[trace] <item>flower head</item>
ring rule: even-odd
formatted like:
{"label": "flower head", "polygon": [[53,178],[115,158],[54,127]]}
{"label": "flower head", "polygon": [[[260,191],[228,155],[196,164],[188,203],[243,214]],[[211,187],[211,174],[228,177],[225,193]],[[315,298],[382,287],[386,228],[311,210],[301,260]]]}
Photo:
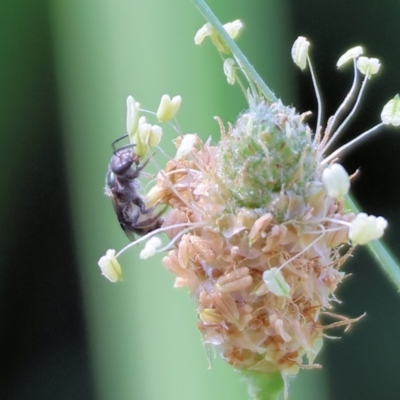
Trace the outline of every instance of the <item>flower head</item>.
{"label": "flower head", "polygon": [[[183,145],[186,136],[175,145],[187,149],[168,162],[165,170],[158,175],[157,188],[161,201],[173,208],[163,224],[170,239],[180,237],[163,261],[167,269],[176,275],[175,287],[187,286],[197,301],[199,319],[198,326],[203,335],[203,342],[216,347],[224,359],[236,368],[267,372],[279,371],[289,374],[296,373],[301,366],[314,358],[324,330],[318,320],[318,315],[325,309],[329,309],[337,286],[345,276],[339,269],[345,257],[338,252],[338,247],[348,242],[348,221],[354,217],[343,209],[343,203],[327,195],[322,179],[324,168],[320,167],[311,131],[303,122],[302,116],[280,103],[269,104],[263,102],[250,107],[226,133],[222,128],[220,141],[215,145],[201,141],[198,136],[188,136],[190,145]],[[343,319],[342,324],[350,324],[352,320]],[[198,224],[192,229],[184,228],[194,223]]]}
{"label": "flower head", "polygon": [[[367,82],[379,68],[379,62],[361,57],[362,47],[355,47],[344,54],[338,61],[338,67],[352,59],[356,73],[353,86],[342,104],[324,127],[319,109],[315,134],[305,121],[306,114],[299,114],[294,108],[264,97],[262,87],[249,78],[249,89],[244,91],[249,106],[227,130],[218,118],[221,133],[219,142],[204,141],[195,133],[184,134],[175,127],[179,135],[174,141],[177,152],[158,173],[155,186],[148,192],[145,203],[151,206],[163,205],[171,209],[161,226],[129,245],[135,245],[157,233],[166,232],[170,241],[166,248],[160,249],[161,241],[155,237],[149,239],[141,254],[142,259],[168,248],[169,252],[163,259],[164,266],[176,276],[175,287],[188,287],[196,302],[199,328],[206,346],[213,346],[228,363],[238,369],[267,373],[279,373],[283,376],[295,374],[303,367],[315,367],[314,360],[321,348],[325,330],[342,325],[349,326],[360,318],[350,319],[330,313],[336,298],[334,293],[346,274],[340,269],[354,246],[381,237],[387,225],[386,219],[361,213],[356,216],[345,208],[344,198],[350,189],[350,177],[338,161],[342,152],[355,142],[350,142],[327,156],[329,148],[355,112]],[[301,36],[292,47],[293,61],[303,70],[308,63],[314,85],[318,89],[308,52],[309,42]],[[400,119],[398,97],[385,106],[382,112],[382,123],[359,136],[371,133],[384,123],[396,124]],[[196,44],[209,35],[221,52],[226,51],[225,44],[210,24],[205,24],[196,35]],[[163,96],[157,115],[159,121],[169,121],[176,113],[173,99]],[[141,142],[150,144],[151,138],[151,126],[139,120],[139,137]],[[231,59],[225,59],[224,68],[229,83],[235,83],[237,77]],[[233,38],[242,25],[234,24],[224,27]],[[335,320],[330,324],[321,324],[320,317],[324,313]],[[358,69],[365,76],[357,96]],[[355,101],[347,116],[342,116],[355,96]],[[107,258],[102,264],[110,264]]]}

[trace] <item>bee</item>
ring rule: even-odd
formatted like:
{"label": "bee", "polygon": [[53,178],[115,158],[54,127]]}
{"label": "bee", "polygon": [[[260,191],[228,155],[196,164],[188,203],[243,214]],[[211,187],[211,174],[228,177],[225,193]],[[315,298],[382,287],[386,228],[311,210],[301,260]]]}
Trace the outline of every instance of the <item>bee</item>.
{"label": "bee", "polygon": [[130,241],[135,241],[135,234],[140,235],[144,235],[156,229],[160,228],[163,222],[161,216],[165,210],[165,208],[158,212],[153,207],[147,208],[145,203],[139,192],[140,186],[138,179],[142,170],[146,167],[149,159],[140,165],[140,157],[133,151],[135,144],[126,145],[116,150],[115,143],[128,136],[126,134],[112,143],[113,151],[106,178],[105,194],[111,198],[115,212],[121,227]]}

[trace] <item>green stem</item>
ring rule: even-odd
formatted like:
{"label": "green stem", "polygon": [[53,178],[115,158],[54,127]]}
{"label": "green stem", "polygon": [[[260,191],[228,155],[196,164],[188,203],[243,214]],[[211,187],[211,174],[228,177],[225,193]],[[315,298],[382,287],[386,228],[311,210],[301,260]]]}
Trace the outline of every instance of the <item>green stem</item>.
{"label": "green stem", "polygon": [[234,41],[228,34],[221,23],[206,3],[202,0],[193,0],[193,1],[200,12],[205,18],[216,30],[231,51],[241,68],[245,71],[248,78],[252,80],[261,91],[266,99],[272,102],[276,102],[278,99],[270,88],[265,83]]}
{"label": "green stem", "polygon": [[240,371],[240,373],[248,384],[250,399],[253,400],[280,400],[285,398],[285,381],[280,372],[270,373],[265,373],[245,371]]}
{"label": "green stem", "polygon": [[[388,276],[395,285],[400,292],[400,271],[399,264],[395,258],[380,240],[375,240],[367,245],[369,251],[373,257],[378,263],[382,269]],[[346,204],[353,212],[357,213],[359,212],[359,208],[355,201],[348,195],[346,198]]]}

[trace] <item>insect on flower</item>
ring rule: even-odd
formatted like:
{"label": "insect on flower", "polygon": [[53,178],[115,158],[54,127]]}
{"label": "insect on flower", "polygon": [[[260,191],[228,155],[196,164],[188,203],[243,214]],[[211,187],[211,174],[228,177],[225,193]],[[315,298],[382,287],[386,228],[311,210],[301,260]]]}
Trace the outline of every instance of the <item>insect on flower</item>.
{"label": "insect on flower", "polygon": [[129,239],[133,241],[135,238],[134,234],[143,235],[161,227],[163,220],[161,216],[165,209],[158,212],[155,211],[154,207],[148,208],[139,192],[140,185],[138,179],[142,170],[146,167],[149,159],[140,165],[140,158],[133,149],[134,144],[130,144],[116,149],[115,144],[129,135],[125,135],[112,142],[113,152],[106,178],[105,194],[111,198],[120,225]]}
{"label": "insect on flower", "polygon": [[[320,368],[314,361],[321,349],[328,329],[345,326],[346,330],[364,316],[349,318],[332,312],[336,289],[346,276],[340,267],[351,254],[352,248],[382,237],[388,222],[383,218],[347,210],[345,199],[350,188],[351,177],[339,162],[339,156],[356,142],[385,125],[400,125],[400,98],[396,96],[386,104],[382,111],[380,123],[331,153],[327,151],[356,111],[366,84],[379,69],[379,60],[360,56],[363,50],[359,46],[348,51],[339,59],[338,66],[352,59],[354,67],[354,81],[349,93],[333,116],[324,123],[320,96],[308,53],[309,41],[301,36],[292,47],[293,61],[302,69],[309,65],[318,101],[318,114],[315,133],[305,120],[308,113],[299,114],[294,107],[284,105],[270,90],[243,56],[236,50],[235,59],[224,64],[228,83],[235,83],[237,72],[243,72],[248,82],[248,90],[240,83],[249,106],[227,130],[219,117],[220,140],[215,144],[193,133],[182,134],[177,123],[170,123],[179,136],[174,142],[177,148],[175,157],[169,157],[164,169],[159,169],[155,185],[146,195],[147,205],[163,204],[171,209],[164,222],[151,208],[147,209],[142,197],[138,194],[138,177],[148,161],[139,164],[146,150],[159,144],[161,127],[150,125],[139,113],[139,104],[128,96],[127,129],[132,144],[136,142],[135,153],[130,145],[114,150],[109,169],[106,193],[112,197],[120,224],[126,233],[149,234],[131,243],[116,254],[114,250],[108,250],[98,263],[103,275],[113,283],[121,279],[121,269],[117,259],[126,250],[147,239],[139,258],[144,259],[168,250],[162,261],[166,268],[176,276],[175,287],[188,287],[197,304],[198,326],[208,351],[214,348],[226,362],[245,373],[252,399],[265,397],[286,398],[289,378],[297,375],[300,369]],[[165,94],[156,113],[148,112],[163,122],[171,121],[180,105],[180,97],[171,98]],[[208,35],[222,54],[229,49],[216,29],[208,22],[195,36],[197,45]],[[243,24],[239,22],[221,26],[231,38]],[[170,241],[165,247],[155,234],[166,233]],[[321,323],[320,315],[330,317],[333,322]],[[365,76],[358,91],[359,72]],[[259,392],[260,374],[266,377]],[[353,101],[353,108],[344,115]]]}

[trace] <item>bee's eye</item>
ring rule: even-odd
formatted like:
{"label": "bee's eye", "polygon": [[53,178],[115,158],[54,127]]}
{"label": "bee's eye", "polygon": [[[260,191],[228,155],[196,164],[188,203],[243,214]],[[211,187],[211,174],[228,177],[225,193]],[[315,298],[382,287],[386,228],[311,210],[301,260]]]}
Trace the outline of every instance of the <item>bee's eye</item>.
{"label": "bee's eye", "polygon": [[110,171],[107,176],[107,183],[110,187],[114,186],[115,182],[116,182],[115,175],[112,171]]}
{"label": "bee's eye", "polygon": [[110,168],[113,173],[117,175],[124,174],[132,166],[133,162],[132,152],[128,150],[129,151],[117,152],[111,159],[110,164]]}

